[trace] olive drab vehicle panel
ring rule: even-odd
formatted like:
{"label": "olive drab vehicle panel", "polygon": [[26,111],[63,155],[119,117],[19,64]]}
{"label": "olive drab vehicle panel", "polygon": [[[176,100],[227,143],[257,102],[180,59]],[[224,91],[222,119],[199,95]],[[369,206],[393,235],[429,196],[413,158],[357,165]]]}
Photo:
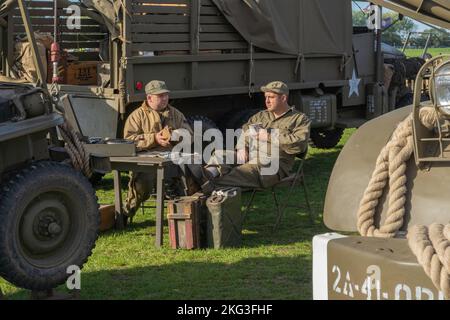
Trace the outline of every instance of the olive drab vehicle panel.
{"label": "olive drab vehicle panel", "polygon": [[360,300],[444,300],[443,294],[435,288],[431,279],[427,276],[408,246],[405,240],[395,239],[386,239],[363,237],[345,237],[332,233],[314,237],[313,276],[314,300],[349,300],[353,299]]}
{"label": "olive drab vehicle panel", "polygon": [[[381,150],[385,146],[397,125],[411,113],[412,108],[406,107],[382,116],[366,123],[350,137],[340,154],[335,164],[329,182],[325,200],[324,213],[324,222],[330,229],[338,231],[356,231],[357,213],[361,199],[375,167],[376,160]],[[450,168],[444,164],[435,163],[430,166],[430,170],[418,170],[412,157],[407,165],[408,188],[407,199],[407,214],[405,227],[417,224],[428,224],[432,221],[439,223],[447,223],[449,219],[445,205],[448,201],[448,195],[443,191],[450,183]],[[381,208],[381,222],[384,222],[387,206],[387,199],[383,198]]]}

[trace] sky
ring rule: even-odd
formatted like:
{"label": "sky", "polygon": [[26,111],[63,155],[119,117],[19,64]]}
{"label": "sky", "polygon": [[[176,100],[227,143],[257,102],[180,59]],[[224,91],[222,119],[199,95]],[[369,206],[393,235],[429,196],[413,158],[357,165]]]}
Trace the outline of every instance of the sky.
{"label": "sky", "polygon": [[[369,3],[365,1],[354,1],[352,7],[353,5],[353,10],[360,10],[356,4],[354,3],[356,2],[361,8],[365,9],[369,4]],[[412,19],[417,27],[417,31],[419,32],[429,28],[429,27],[413,19]],[[386,10],[387,12],[391,12],[391,10],[385,8],[382,10]]]}

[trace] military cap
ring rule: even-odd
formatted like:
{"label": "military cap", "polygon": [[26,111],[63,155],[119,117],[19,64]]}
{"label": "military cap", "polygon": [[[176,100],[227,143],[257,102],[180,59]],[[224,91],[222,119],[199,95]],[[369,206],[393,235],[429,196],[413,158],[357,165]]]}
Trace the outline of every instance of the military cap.
{"label": "military cap", "polygon": [[261,87],[261,90],[264,92],[275,92],[273,93],[288,95],[289,93],[289,89],[287,85],[283,82],[279,81],[275,81]]}
{"label": "military cap", "polygon": [[154,80],[152,81],[150,81],[145,87],[145,93],[148,94],[155,94],[155,95],[159,94],[168,93],[170,92],[167,87],[165,82],[164,81]]}

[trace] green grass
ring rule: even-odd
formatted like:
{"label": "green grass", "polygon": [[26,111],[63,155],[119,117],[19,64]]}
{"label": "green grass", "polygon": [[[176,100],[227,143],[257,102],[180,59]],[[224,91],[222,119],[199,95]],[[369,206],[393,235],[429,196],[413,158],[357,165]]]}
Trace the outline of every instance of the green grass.
{"label": "green grass", "polygon": [[[428,53],[432,55],[434,57],[441,54],[450,54],[450,48],[429,48],[427,52]],[[405,53],[408,57],[417,57],[422,55],[423,53],[423,49],[407,49],[406,48]]]}
{"label": "green grass", "polygon": [[[93,254],[82,270],[82,278],[81,299],[281,299],[312,299],[312,254],[311,241],[313,236],[328,231],[322,224],[322,214],[327,186],[333,165],[343,144],[354,130],[346,130],[343,138],[337,147],[329,150],[322,150],[311,148],[305,165],[306,181],[309,188],[309,196],[315,213],[320,215],[314,225],[310,224],[306,210],[288,209],[278,231],[274,234],[271,230],[274,220],[271,194],[258,194],[255,199],[255,209],[249,213],[244,224],[242,248],[218,250],[173,250],[169,248],[166,226],[164,236],[164,245],[162,249],[154,248],[155,236],[154,210],[150,209],[144,214],[138,213],[132,226],[123,231],[109,231],[100,235]],[[97,192],[101,203],[113,203],[113,178],[108,174]],[[8,299],[28,299],[29,292],[15,287],[0,279],[0,287]],[[303,194],[299,188],[294,197],[294,201],[303,202]],[[250,194],[243,194],[243,205],[248,199]],[[280,195],[287,190],[282,188]]]}

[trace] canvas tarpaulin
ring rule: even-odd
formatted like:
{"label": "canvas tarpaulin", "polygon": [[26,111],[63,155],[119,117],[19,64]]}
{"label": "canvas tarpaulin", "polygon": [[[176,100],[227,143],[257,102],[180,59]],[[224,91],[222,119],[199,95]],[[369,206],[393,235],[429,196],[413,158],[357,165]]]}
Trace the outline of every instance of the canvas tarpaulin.
{"label": "canvas tarpaulin", "polygon": [[303,55],[324,54],[352,54],[351,39],[352,31],[351,0],[276,0],[212,0],[228,20],[248,42],[257,47],[276,52],[287,54]]}

